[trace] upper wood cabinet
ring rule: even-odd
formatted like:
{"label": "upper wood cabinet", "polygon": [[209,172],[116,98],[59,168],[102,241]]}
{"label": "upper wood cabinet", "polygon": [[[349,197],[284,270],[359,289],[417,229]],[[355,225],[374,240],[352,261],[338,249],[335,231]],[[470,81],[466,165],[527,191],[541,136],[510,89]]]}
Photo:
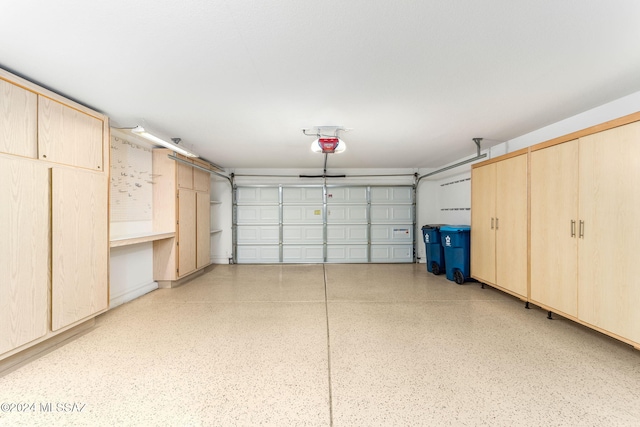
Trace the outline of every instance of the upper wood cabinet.
{"label": "upper wood cabinet", "polygon": [[22,88],[0,78],[0,152],[32,158],[37,158],[37,94]]}
{"label": "upper wood cabinet", "polygon": [[500,160],[493,160],[488,163],[474,165],[472,172],[472,217],[471,240],[471,273],[473,277],[482,282],[490,284],[525,299],[528,295],[527,264],[527,224],[527,153],[523,152]]}
{"label": "upper wood cabinet", "polygon": [[[193,174],[194,190],[204,192],[209,192],[210,190],[211,174],[201,169],[193,168]],[[195,165],[207,168],[208,166],[207,164],[196,159],[194,162]]]}
{"label": "upper wood cabinet", "polygon": [[[193,172],[194,168],[190,165],[179,162],[176,162],[177,172],[177,184],[178,188],[189,189],[194,189]],[[182,156],[177,156],[182,160],[189,163],[193,163],[192,160]]]}
{"label": "upper wood cabinet", "polygon": [[104,170],[103,159],[103,149],[104,121],[58,102],[43,96],[39,96],[38,109],[38,157],[42,160],[100,171]]}

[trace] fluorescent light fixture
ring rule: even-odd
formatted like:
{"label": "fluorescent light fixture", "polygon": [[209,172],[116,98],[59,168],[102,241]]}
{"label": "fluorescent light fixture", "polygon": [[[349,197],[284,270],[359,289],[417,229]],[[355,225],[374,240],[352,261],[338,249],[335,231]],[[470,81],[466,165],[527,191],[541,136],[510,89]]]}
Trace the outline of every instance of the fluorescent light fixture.
{"label": "fluorescent light fixture", "polygon": [[[338,138],[332,137],[330,138],[321,138],[314,140],[311,146],[312,151],[318,153],[340,153],[346,151],[346,145],[344,141]],[[334,143],[337,142],[337,145]]]}
{"label": "fluorescent light fixture", "polygon": [[188,157],[199,157],[199,156],[187,150],[172,143],[166,141],[149,133],[141,126],[137,126],[136,128],[131,129],[131,132],[144,138],[155,143],[156,144],[172,150],[178,153]]}

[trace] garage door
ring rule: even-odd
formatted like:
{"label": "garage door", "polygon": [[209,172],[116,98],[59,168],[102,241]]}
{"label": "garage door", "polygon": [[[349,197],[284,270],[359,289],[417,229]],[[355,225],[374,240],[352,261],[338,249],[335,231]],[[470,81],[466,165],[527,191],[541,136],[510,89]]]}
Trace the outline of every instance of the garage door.
{"label": "garage door", "polygon": [[239,186],[234,189],[234,253],[237,263],[365,263],[414,262],[414,243],[413,239],[415,207],[413,186],[320,186]]}

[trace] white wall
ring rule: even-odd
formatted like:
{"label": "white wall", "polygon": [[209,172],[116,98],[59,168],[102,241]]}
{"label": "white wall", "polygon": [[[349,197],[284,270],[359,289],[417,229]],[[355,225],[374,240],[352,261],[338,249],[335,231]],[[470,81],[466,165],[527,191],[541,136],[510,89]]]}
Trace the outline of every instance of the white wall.
{"label": "white wall", "polygon": [[[112,128],[111,148],[112,152],[111,179],[111,210],[110,237],[114,238],[152,231],[152,202],[151,153],[149,144],[127,133]],[[110,253],[110,307],[112,308],[129,301],[158,288],[158,284],[153,279],[153,244],[149,242],[135,245],[111,248]],[[140,188],[134,184],[139,181]],[[120,174],[127,173],[126,177]]]}

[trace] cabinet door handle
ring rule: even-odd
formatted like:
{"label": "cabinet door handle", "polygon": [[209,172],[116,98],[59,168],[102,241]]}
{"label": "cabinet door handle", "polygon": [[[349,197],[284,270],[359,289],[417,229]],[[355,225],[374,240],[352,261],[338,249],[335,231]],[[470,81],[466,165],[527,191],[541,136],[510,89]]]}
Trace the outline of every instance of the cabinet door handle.
{"label": "cabinet door handle", "polygon": [[571,220],[571,237],[575,237],[576,235],[575,228],[576,222],[575,220]]}
{"label": "cabinet door handle", "polygon": [[496,218],[495,225],[495,229],[498,230],[499,226],[499,220],[500,219]]}
{"label": "cabinet door handle", "polygon": [[491,221],[491,228],[493,231],[494,227],[494,219],[492,216]]}
{"label": "cabinet door handle", "polygon": [[580,220],[579,225],[579,238],[584,238],[584,221],[582,220]]}

